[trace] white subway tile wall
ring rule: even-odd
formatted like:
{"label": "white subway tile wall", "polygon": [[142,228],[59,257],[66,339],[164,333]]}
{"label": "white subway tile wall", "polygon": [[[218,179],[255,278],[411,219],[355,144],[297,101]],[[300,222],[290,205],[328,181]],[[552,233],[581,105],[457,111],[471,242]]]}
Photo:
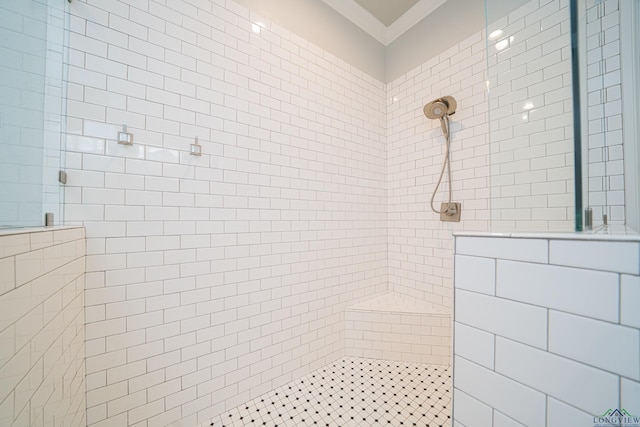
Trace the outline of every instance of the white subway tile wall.
{"label": "white subway tile wall", "polygon": [[[512,229],[572,228],[570,124],[566,1],[533,1],[508,17],[514,46],[500,53],[493,69],[514,68],[500,77],[491,95],[508,111],[532,97],[535,107],[523,126],[520,115],[505,117],[489,136],[485,33],[476,34],[387,85],[376,80],[282,28],[264,21],[230,0],[215,0],[193,3],[153,0],[135,4],[122,0],[105,3],[77,0],[71,4],[66,165],[68,172],[65,219],[86,226],[87,418],[88,426],[160,425],[181,421],[195,425],[344,356],[348,333],[363,332],[389,313],[371,309],[371,324],[357,328],[344,317],[346,308],[389,291],[415,303],[426,303],[439,312],[453,309],[453,230],[485,231],[491,226],[508,226]],[[459,107],[452,119],[452,160],[454,201],[463,201],[461,223],[442,223],[428,206],[445,150],[439,123],[423,117],[423,104],[444,95],[454,95]],[[489,271],[497,258],[536,263],[549,261],[549,247],[512,240],[488,253],[485,243],[467,241],[467,262]],[[542,308],[500,299],[495,317],[473,328],[502,324],[503,308],[530,320],[527,336],[520,340],[514,324],[501,326],[505,336],[545,349],[548,320]],[[535,422],[535,406],[493,417],[507,424],[520,417]],[[486,281],[478,285],[488,295],[476,295],[468,282],[469,306],[491,297],[497,286]],[[116,138],[124,123],[134,135],[134,146],[118,145]],[[450,340],[450,326],[441,324],[434,337]],[[203,149],[202,157],[188,155],[196,136]],[[488,346],[487,336],[479,329],[466,334]],[[541,397],[516,383],[513,387],[523,396]],[[532,70],[516,66],[533,56]],[[489,205],[490,186],[500,193]],[[372,333],[367,344],[385,342]],[[416,319],[398,323],[403,332]],[[403,334],[407,341],[430,338]],[[627,307],[626,322],[636,322]],[[624,288],[634,295],[633,281]]]}
{"label": "white subway tile wall", "polygon": [[[640,241],[604,241],[566,240],[539,238],[519,239],[521,245],[531,244],[531,251],[542,244],[550,247],[548,259],[543,261],[517,262],[499,255],[480,256],[474,252],[481,239],[489,248],[492,240],[510,240],[510,238],[456,237],[456,260],[468,264],[468,258],[473,257],[485,264],[489,258],[496,263],[495,294],[487,293],[488,285],[478,289],[469,288],[463,275],[463,287],[458,288],[456,275],[454,381],[455,396],[462,393],[468,397],[456,401],[454,408],[454,425],[477,425],[469,422],[470,414],[486,414],[493,411],[493,421],[481,425],[501,426],[499,412],[526,426],[552,426],[594,424],[593,418],[611,408],[626,409],[630,414],[640,413],[640,328],[632,322],[633,315],[628,314],[630,305],[637,307],[633,286],[640,278],[639,273],[629,274],[621,261],[629,251],[635,254],[637,267]],[[575,257],[586,257],[593,253],[595,245],[606,245],[608,255],[592,266],[569,267],[553,256],[553,247],[559,245],[570,246]],[[519,401],[528,395],[526,402],[539,402],[535,418]],[[540,320],[517,321],[528,313],[541,312]],[[536,322],[542,325],[538,335],[532,335]],[[472,351],[471,348],[486,348],[492,351]],[[513,304],[520,306],[518,311],[510,311]]]}
{"label": "white subway tile wall", "polygon": [[640,258],[640,249],[633,243],[614,243],[603,241],[578,242],[559,240],[550,243],[549,248],[549,258],[551,263],[559,265],[569,266],[597,270],[627,273],[634,275],[640,274],[640,265],[638,261]]}
{"label": "white subway tile wall", "polygon": [[[559,266],[545,266],[541,267],[537,264],[507,261],[503,259],[499,264],[497,274],[500,284],[497,290],[491,294],[512,300],[530,303],[534,301],[539,305],[598,318],[602,320],[617,322],[619,313],[619,296],[617,291],[619,284],[619,275],[612,272],[602,272],[591,269],[568,268]],[[585,291],[598,297],[591,299],[574,298]],[[578,252],[584,254],[584,248]],[[546,243],[543,239],[540,243]],[[456,288],[458,282],[456,277]]]}
{"label": "white subway tile wall", "polygon": [[480,329],[459,323],[455,323],[454,338],[456,355],[462,356],[490,369],[494,369],[495,351],[495,335],[485,332]]}
{"label": "white subway tile wall", "polygon": [[0,5],[0,32],[0,50],[4,59],[0,65],[0,143],[4,154],[0,160],[0,184],[1,188],[0,195],[0,225],[13,227],[44,226],[44,212],[54,213],[55,221],[61,224],[61,188],[57,181],[61,163],[61,132],[63,109],[61,101],[63,86],[64,3],[45,0],[31,0]]}
{"label": "white subway tile wall", "polygon": [[513,231],[572,231],[574,224],[573,114],[572,109],[570,31],[568,2],[564,0],[535,0],[505,17],[492,17],[496,12],[489,5],[488,76],[490,123],[490,144],[491,230],[496,231],[506,230]]}
{"label": "white subway tile wall", "polygon": [[[496,374],[493,370],[489,370],[466,359],[454,355],[454,397],[459,389],[483,404],[483,412],[499,410],[527,426],[539,426],[544,425],[545,411],[545,395],[536,390],[503,375]],[[453,421],[457,421],[457,411],[469,411],[465,406],[466,401],[456,402],[453,409]],[[479,406],[477,402],[473,402],[473,406]],[[472,423],[468,425],[476,425]]]}
{"label": "white subway tile wall", "polygon": [[583,172],[583,176],[588,176],[586,187],[588,198],[587,204],[593,209],[593,218],[595,226],[603,223],[603,214],[607,214],[610,224],[625,224],[623,153],[624,138],[623,134],[621,61],[620,54],[620,0],[607,0],[602,2],[587,2],[584,20],[586,21],[586,40],[584,66],[585,72],[581,77],[586,80],[586,105],[583,143],[587,148],[587,170]]}
{"label": "white subway tile wall", "polygon": [[[394,292],[450,308],[452,291],[452,231],[519,230],[573,230],[573,160],[568,11],[567,3],[559,0],[543,1],[534,0],[491,26],[502,29],[508,48],[497,51],[494,40],[489,40],[489,67],[487,72],[487,43],[484,32],[478,33],[387,85],[387,173],[389,248],[389,288]],[[423,104],[444,95],[453,95],[459,106],[452,118],[451,156],[453,200],[462,202],[462,221],[458,223],[442,223],[429,207],[429,200],[438,179],[445,150],[445,145],[439,121],[426,119],[422,112]],[[436,205],[445,200],[449,184],[445,180],[436,199]],[[489,123],[488,106],[492,109]],[[491,90],[487,98],[487,82]]]}
{"label": "white subway tile wall", "polygon": [[[477,33],[387,85],[387,184],[389,288],[392,292],[421,301],[427,301],[445,310],[450,310],[452,305],[453,247],[452,232],[458,230],[487,231],[489,217],[488,202],[489,148],[487,142],[486,60],[485,55],[486,43],[481,33]],[[452,95],[457,101],[457,111],[451,118],[451,160],[453,200],[462,202],[461,223],[440,222],[439,215],[430,210],[429,201],[439,176],[445,152],[445,142],[439,121],[427,119],[423,113],[423,107],[427,102],[445,95]],[[449,185],[446,176],[435,199],[438,210],[441,201],[445,200]]]}
{"label": "white subway tile wall", "polygon": [[456,413],[457,416],[453,426],[468,425],[477,425],[482,426],[491,425],[493,414],[491,408],[483,404],[476,399],[462,392],[458,389],[454,389],[453,399],[457,405],[460,405],[460,409]]}
{"label": "white subway tile wall", "polygon": [[85,237],[83,228],[69,228],[28,233],[0,235],[0,322],[0,424],[21,426],[44,425],[65,427],[86,425],[85,373],[84,282]]}
{"label": "white subway tile wall", "polygon": [[[156,426],[178,421],[195,425],[344,356],[344,309],[350,304],[387,291],[385,153],[385,85],[274,24],[255,27],[250,11],[231,2],[110,1],[105,3],[78,0],[71,3],[67,159],[69,174],[66,220],[87,226],[87,420],[89,426]],[[134,136],[134,146],[118,145],[116,138],[124,123]],[[188,155],[196,136],[202,147],[202,157]]]}

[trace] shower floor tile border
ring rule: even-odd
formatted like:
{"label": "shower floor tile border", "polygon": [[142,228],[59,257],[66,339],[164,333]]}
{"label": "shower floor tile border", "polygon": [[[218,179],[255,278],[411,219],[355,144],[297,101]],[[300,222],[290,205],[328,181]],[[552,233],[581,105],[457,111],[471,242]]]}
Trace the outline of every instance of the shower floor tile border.
{"label": "shower floor tile border", "polygon": [[344,357],[307,375],[226,412],[204,423],[199,427],[234,427],[253,426],[286,427],[312,426],[335,427],[383,426],[403,427],[407,426],[426,427],[450,427],[452,384],[450,366],[404,362],[354,357]]}

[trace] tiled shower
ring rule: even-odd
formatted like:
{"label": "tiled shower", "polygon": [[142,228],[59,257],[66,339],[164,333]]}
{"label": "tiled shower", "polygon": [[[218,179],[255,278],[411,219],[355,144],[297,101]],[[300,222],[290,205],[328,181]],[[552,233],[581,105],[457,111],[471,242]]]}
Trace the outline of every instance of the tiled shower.
{"label": "tiled shower", "polygon": [[[0,425],[174,426],[223,425],[224,417],[262,415],[265,425],[281,425],[264,415],[276,394],[299,386],[297,397],[314,396],[318,413],[307,420],[333,425],[430,425],[570,425],[577,417],[604,412],[599,403],[640,414],[639,324],[633,310],[640,302],[639,242],[633,235],[610,251],[632,255],[626,263],[598,266],[517,255],[521,247],[495,252],[512,235],[486,235],[487,231],[569,231],[574,221],[570,51],[567,0],[534,0],[413,69],[386,83],[231,0],[171,1],[73,0],[64,13],[68,51],[63,56],[65,112],[63,123],[64,227],[0,236]],[[621,306],[604,316],[592,305],[582,309],[555,305],[549,300],[503,293],[504,270],[515,266],[543,280],[556,263],[569,269],[568,282],[604,274],[608,285],[589,287],[589,298],[612,297]],[[422,116],[424,102],[448,93],[457,97],[458,109],[452,120],[452,191],[464,209],[461,223],[443,223],[428,210],[429,197],[439,173],[444,148],[439,124]],[[526,377],[503,355],[516,353],[588,369],[617,394],[575,401],[569,397],[578,386],[568,381],[561,393]],[[591,168],[597,171],[588,190],[613,199],[605,204],[613,223],[624,224],[624,199],[620,206],[619,141],[598,145],[599,128],[592,122]],[[624,368],[610,365],[612,354],[598,347],[595,360],[559,348],[552,322],[567,336],[596,326],[601,332],[584,340],[619,334],[625,342]],[[445,376],[411,397],[391,402],[413,408],[411,415],[376,415],[388,402],[375,400],[389,377],[416,382],[421,374]],[[352,362],[386,379],[325,397],[315,379],[329,368],[328,385],[353,372]],[[605,73],[606,116],[597,116],[597,98],[590,96],[592,120],[606,120],[606,138],[616,138],[620,79]],[[549,317],[549,336],[529,342],[527,332],[502,329],[517,309]],[[361,416],[342,421],[331,408],[362,394]],[[532,237],[532,251],[561,244],[548,235]],[[292,418],[288,425],[306,425],[280,393],[277,398]],[[533,399],[526,409],[511,401],[506,391]],[[429,416],[416,410],[431,399],[441,401]],[[118,144],[117,136],[125,124],[134,145]],[[504,29],[512,38],[489,38],[493,25]],[[616,41],[606,18],[596,31],[607,31],[607,42]],[[616,15],[618,0],[606,0],[607,15]],[[534,105],[517,111],[523,93]],[[510,48],[501,53],[493,48],[505,39]],[[484,323],[486,310],[495,314],[496,323]],[[477,250],[462,246],[486,238]],[[193,144],[201,146],[202,156],[191,155]],[[605,64],[615,74],[615,54]],[[245,419],[228,425],[251,425]]]}

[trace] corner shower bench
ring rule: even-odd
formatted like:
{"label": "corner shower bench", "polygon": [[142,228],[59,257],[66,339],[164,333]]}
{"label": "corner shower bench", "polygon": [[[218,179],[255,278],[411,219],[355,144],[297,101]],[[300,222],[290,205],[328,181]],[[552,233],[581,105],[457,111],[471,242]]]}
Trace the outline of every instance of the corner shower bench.
{"label": "corner shower bench", "polygon": [[351,356],[432,364],[449,365],[451,358],[451,315],[427,303],[419,302],[398,294],[388,293],[347,307],[345,313],[345,341],[346,355]]}

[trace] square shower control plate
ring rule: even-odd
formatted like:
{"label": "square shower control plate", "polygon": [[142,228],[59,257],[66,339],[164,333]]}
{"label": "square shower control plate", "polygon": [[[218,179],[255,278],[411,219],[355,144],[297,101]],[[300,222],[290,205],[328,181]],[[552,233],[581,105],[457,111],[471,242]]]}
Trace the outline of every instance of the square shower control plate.
{"label": "square shower control plate", "polygon": [[441,203],[440,212],[444,212],[440,214],[440,220],[443,222],[460,222],[461,208],[461,202],[450,202],[452,203],[445,202]]}

